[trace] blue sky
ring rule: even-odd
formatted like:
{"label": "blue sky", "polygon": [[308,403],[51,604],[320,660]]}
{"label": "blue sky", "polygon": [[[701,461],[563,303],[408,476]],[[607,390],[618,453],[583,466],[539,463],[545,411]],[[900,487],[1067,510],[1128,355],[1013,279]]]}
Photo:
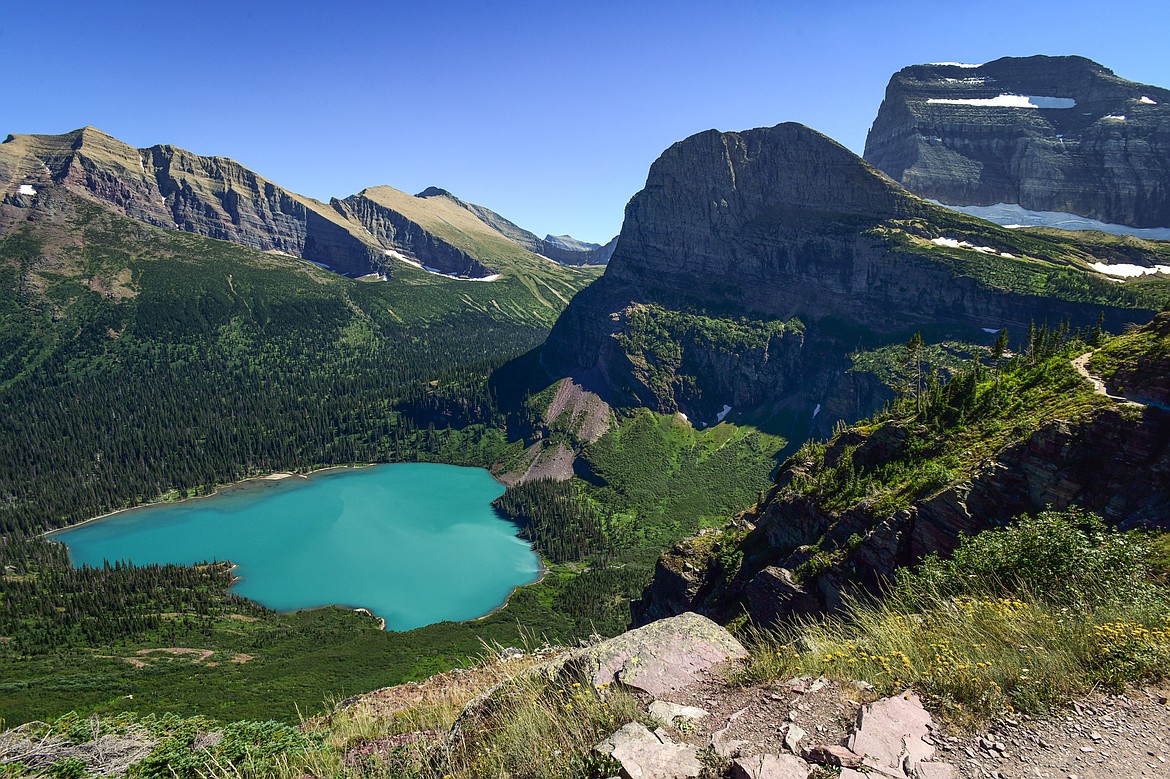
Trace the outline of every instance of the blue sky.
{"label": "blue sky", "polygon": [[229,156],[292,190],[324,200],[382,183],[414,193],[434,184],[493,209],[534,232],[566,233],[601,243],[619,231],[624,203],[643,185],[649,164],[671,143],[704,129],[736,130],[788,121],[801,121],[860,152],[890,75],[904,65],[936,61],[981,62],[1007,55],[1078,54],[1095,59],[1127,79],[1170,87],[1170,2],[1146,2],[865,2],[845,0],[749,2],[598,0],[590,2],[317,2],[254,0],[183,2],[9,0],[0,5],[0,24],[6,57],[0,76],[0,132],[58,133],[92,124],[138,147],[168,142],[202,154]]}

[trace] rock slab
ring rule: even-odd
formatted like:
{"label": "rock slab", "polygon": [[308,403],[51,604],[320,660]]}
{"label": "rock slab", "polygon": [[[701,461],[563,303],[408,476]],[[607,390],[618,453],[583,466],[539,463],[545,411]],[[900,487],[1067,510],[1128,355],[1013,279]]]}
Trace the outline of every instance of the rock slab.
{"label": "rock slab", "polygon": [[698,760],[696,750],[689,745],[676,743],[664,736],[650,731],[642,724],[634,722],[625,725],[612,735],[594,747],[597,752],[611,757],[621,765],[621,776],[625,779],[692,779],[699,776],[702,771],[702,765]]}
{"label": "rock slab", "polygon": [[768,754],[756,756],[738,758],[732,764],[730,771],[730,779],[807,779],[810,772],[810,766],[802,759],[793,755],[774,755]]}

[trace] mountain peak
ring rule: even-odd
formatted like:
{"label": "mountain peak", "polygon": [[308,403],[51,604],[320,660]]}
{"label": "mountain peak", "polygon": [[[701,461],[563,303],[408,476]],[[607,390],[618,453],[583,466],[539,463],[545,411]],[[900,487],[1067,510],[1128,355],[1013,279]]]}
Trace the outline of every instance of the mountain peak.
{"label": "mountain peak", "polygon": [[431,186],[418,193],[415,197],[420,198],[445,197],[458,200],[452,193],[447,190],[435,186]]}
{"label": "mountain peak", "polygon": [[956,206],[1016,205],[1034,211],[1064,213],[1137,228],[1170,227],[1170,176],[1163,161],[1170,155],[1170,90],[1125,80],[1106,67],[1083,56],[1004,57],[984,64],[937,63],[908,66],[894,74],[866,142],[865,158],[914,193]]}

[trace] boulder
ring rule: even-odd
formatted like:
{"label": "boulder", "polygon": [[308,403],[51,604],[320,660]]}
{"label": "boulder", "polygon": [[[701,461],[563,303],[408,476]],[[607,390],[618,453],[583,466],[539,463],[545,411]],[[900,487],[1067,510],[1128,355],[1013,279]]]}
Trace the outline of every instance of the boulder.
{"label": "boulder", "polygon": [[565,662],[565,667],[581,668],[595,687],[618,683],[641,690],[657,698],[694,682],[702,672],[724,661],[747,658],[747,650],[724,628],[705,617],[690,612],[657,621],[586,648],[574,651]]}
{"label": "boulder", "polygon": [[709,712],[697,707],[681,705],[661,700],[656,700],[649,705],[649,713],[666,724],[671,724],[677,719],[697,721],[709,716]]}

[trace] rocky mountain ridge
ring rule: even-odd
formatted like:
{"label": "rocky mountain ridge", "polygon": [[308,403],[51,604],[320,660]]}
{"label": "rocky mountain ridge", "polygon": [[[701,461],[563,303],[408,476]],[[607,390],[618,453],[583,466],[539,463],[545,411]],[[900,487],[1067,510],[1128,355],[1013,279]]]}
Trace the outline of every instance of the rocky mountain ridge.
{"label": "rocky mountain ridge", "polygon": [[[1110,283],[1090,265],[1098,253],[1113,253],[1113,247],[1068,244],[1075,239],[1006,230],[952,212],[916,197],[840,145],[807,127],[792,123],[737,133],[704,132],[673,145],[651,166],[645,188],[630,200],[617,249],[601,280],[583,292],[561,316],[541,356],[551,375],[571,376],[615,405],[643,405],[664,412],[682,411],[697,422],[713,423],[721,409],[781,401],[807,426],[823,406],[829,424],[841,416],[858,418],[888,397],[872,386],[859,386],[845,356],[860,343],[881,343],[923,327],[970,333],[1009,327],[1020,333],[1034,319],[1088,324],[1103,313],[1112,327],[1148,319],[1159,304],[1129,303],[1114,295],[1139,287]],[[1082,292],[1057,291],[1056,278]],[[790,324],[778,333],[776,319]]]}
{"label": "rocky mountain ridge", "polygon": [[[62,135],[11,135],[0,147],[0,186],[10,199],[50,186],[60,186],[150,225],[180,230],[313,261],[345,275],[354,276],[391,269],[395,257],[456,277],[483,278],[508,270],[510,263],[539,264],[542,241],[482,206],[470,205],[438,189],[445,197],[430,197],[431,189],[414,199],[389,187],[375,187],[343,200],[333,198],[328,204],[291,192],[228,158],[199,156],[173,146],[160,145],[138,150],[90,126]],[[553,260],[567,264],[604,264],[604,252],[593,250],[578,252],[552,246]],[[435,233],[436,226],[445,226],[452,213],[451,202],[467,213],[459,229]],[[380,203],[371,202],[370,192],[382,195]]]}
{"label": "rocky mountain ridge", "polygon": [[950,63],[910,66],[893,75],[866,142],[864,158],[915,194],[959,206],[1014,204],[1033,211],[1066,213],[1139,228],[1170,228],[1170,90],[1124,80],[1103,66],[1082,57],[1005,57],[978,66]]}

